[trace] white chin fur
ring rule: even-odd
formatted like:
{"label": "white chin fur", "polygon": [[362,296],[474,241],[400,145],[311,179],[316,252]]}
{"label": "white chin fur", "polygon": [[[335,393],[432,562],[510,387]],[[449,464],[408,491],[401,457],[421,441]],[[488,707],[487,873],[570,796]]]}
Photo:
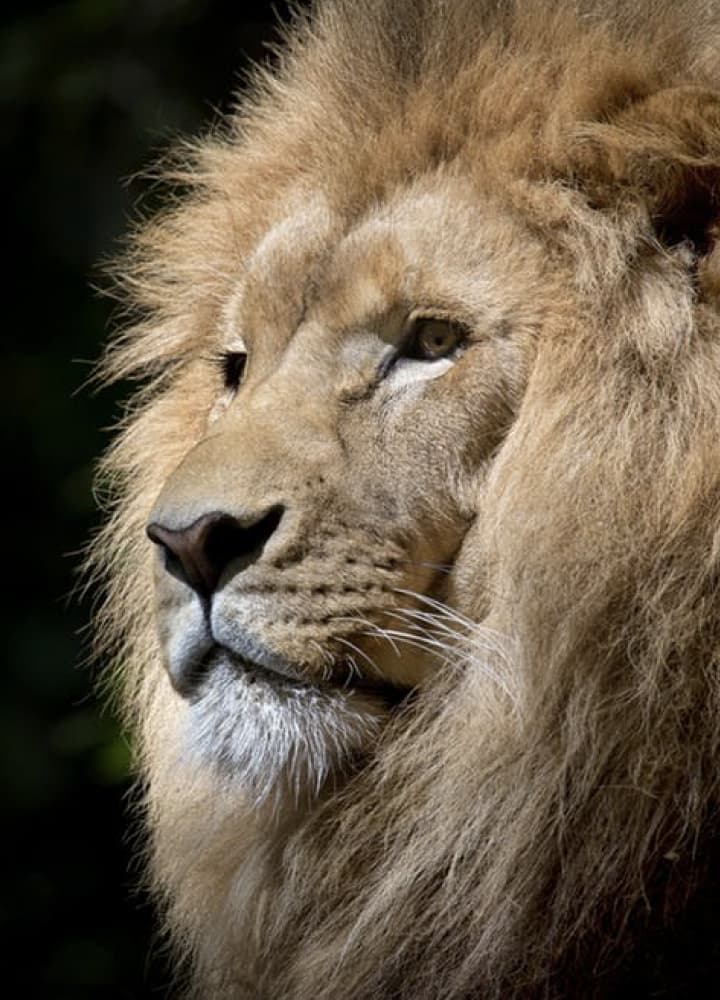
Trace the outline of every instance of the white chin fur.
{"label": "white chin fur", "polygon": [[207,678],[189,710],[188,750],[191,754],[221,771],[225,777],[239,780],[258,806],[273,795],[279,799],[290,795],[298,802],[303,796],[316,796],[331,773],[343,769],[358,752],[374,742],[380,727],[383,709],[375,700],[354,690],[323,690],[274,682],[264,675],[241,672],[226,663],[217,663]]}

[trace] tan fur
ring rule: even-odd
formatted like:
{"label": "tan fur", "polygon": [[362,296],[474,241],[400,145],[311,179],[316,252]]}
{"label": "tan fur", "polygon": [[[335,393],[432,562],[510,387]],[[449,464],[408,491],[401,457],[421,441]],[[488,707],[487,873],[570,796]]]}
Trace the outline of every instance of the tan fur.
{"label": "tan fur", "polygon": [[[121,660],[124,704],[138,744],[155,893],[200,996],[218,998],[435,998],[612,995],[613,976],[650,928],[679,917],[700,881],[718,807],[720,716],[720,262],[714,247],[720,153],[720,11],[716,2],[493,3],[480,0],[327,0],[308,23],[299,18],[273,74],[261,73],[226,129],[183,151],[168,173],[188,189],[166,214],[140,230],[119,272],[139,318],[109,349],[106,374],[146,378],[105,466],[116,510],[95,546],[96,563],[112,582],[99,629]],[[297,760],[269,792],[186,752],[189,704],[172,690],[163,667],[177,614],[185,621],[189,600],[157,567],[143,528],[153,508],[180,524],[206,509],[259,509],[281,500],[295,512],[259,562],[224,589],[228,612],[322,688],[342,658],[342,638],[357,646],[356,671],[417,690],[400,710],[366,695],[334,695],[319,708],[320,747],[303,734]],[[459,319],[472,330],[471,344],[449,369],[428,380],[418,368],[371,388],[378,356],[397,336],[397,316],[418,305]],[[210,358],[241,339],[249,350],[248,381],[230,399]],[[324,745],[337,721],[337,745]]]}

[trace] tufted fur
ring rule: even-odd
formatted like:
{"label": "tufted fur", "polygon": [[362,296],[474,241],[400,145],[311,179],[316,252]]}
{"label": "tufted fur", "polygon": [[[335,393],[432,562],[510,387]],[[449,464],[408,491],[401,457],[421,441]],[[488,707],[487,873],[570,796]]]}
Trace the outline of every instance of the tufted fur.
{"label": "tufted fur", "polygon": [[[145,380],[104,468],[116,511],[95,545],[96,563],[111,581],[99,632],[120,660],[126,719],[136,735],[153,884],[176,948],[203,997],[414,998],[618,996],[625,986],[635,997],[665,987],[700,996],[709,975],[704,893],[712,883],[717,826],[720,723],[720,265],[715,248],[720,157],[720,10],[715,2],[498,3],[479,0],[338,0],[320,3],[309,22],[299,16],[271,73],[261,72],[225,128],[184,149],[165,171],[184,191],[162,216],[141,228],[119,271],[138,318],[111,346],[104,368],[110,378],[140,375]],[[338,773],[309,806],[260,802],[236,778],[178,754],[183,709],[161,666],[153,609],[152,552],[142,529],[161,487],[206,431],[216,392],[208,360],[244,264],[292,206],[321,198],[343,233],[422,185],[452,203],[460,184],[477,212],[501,219],[491,231],[469,225],[460,259],[489,243],[490,270],[514,301],[511,322],[533,328],[520,387],[498,417],[467,528],[439,603],[413,604],[447,655],[403,708],[364,732],[362,765]],[[418,474],[411,449],[396,475],[404,481]]]}

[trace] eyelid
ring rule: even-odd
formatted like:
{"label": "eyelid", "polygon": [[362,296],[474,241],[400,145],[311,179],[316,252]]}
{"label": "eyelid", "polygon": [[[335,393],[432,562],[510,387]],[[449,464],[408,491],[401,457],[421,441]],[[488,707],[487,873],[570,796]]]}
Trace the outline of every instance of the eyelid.
{"label": "eyelid", "polygon": [[229,337],[227,342],[222,344],[220,350],[220,354],[248,354],[247,346],[243,338],[237,335],[230,338]]}
{"label": "eyelid", "polygon": [[403,326],[405,332],[415,323],[420,320],[435,319],[442,320],[451,318],[442,308],[422,307],[416,307],[407,314]]}

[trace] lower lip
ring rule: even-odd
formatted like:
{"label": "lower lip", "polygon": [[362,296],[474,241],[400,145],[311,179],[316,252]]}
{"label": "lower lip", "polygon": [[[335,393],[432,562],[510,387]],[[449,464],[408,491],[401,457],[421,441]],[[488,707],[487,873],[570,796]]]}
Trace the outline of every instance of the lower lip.
{"label": "lower lip", "polygon": [[210,670],[215,663],[224,663],[249,680],[256,679],[262,680],[274,686],[290,686],[296,689],[305,689],[315,686],[287,672],[272,669],[254,661],[249,660],[221,646],[216,646],[209,654],[206,661]]}
{"label": "lower lip", "polygon": [[216,647],[207,658],[209,668],[215,662],[224,662],[250,682],[257,680],[264,682],[276,689],[286,688],[295,691],[322,691],[328,694],[343,694],[348,695],[354,692],[380,700],[393,707],[405,702],[411,696],[411,690],[384,683],[356,682],[350,683],[339,681],[326,680],[313,682],[301,679],[296,675],[289,672],[272,669],[238,655],[224,647]]}

